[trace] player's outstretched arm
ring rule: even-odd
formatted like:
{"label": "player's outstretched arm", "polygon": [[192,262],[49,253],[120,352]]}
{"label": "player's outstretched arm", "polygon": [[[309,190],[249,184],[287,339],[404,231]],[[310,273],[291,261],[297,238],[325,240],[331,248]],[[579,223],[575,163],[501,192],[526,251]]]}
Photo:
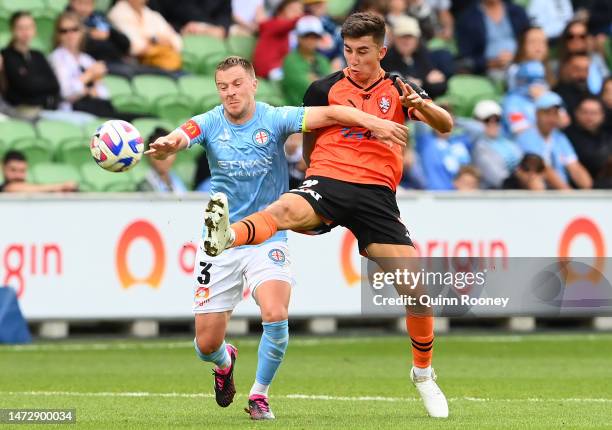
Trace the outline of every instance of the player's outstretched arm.
{"label": "player's outstretched arm", "polygon": [[158,159],[162,160],[175,153],[186,148],[187,148],[189,142],[186,136],[181,131],[175,130],[169,134],[161,137],[149,144],[149,149],[143,153]]}
{"label": "player's outstretched arm", "polygon": [[333,125],[356,126],[365,128],[371,131],[376,138],[382,142],[390,146],[396,144],[401,146],[405,146],[408,138],[408,128],[404,125],[377,117],[348,106],[332,105],[334,106],[328,106],[306,107],[305,118],[305,124],[307,131]]}
{"label": "player's outstretched arm", "polygon": [[416,116],[420,120],[441,133],[447,133],[451,131],[453,127],[453,120],[451,115],[445,110],[430,101],[426,101],[409,85],[398,79],[399,85],[402,91],[400,98],[402,105],[406,108],[413,108]]}

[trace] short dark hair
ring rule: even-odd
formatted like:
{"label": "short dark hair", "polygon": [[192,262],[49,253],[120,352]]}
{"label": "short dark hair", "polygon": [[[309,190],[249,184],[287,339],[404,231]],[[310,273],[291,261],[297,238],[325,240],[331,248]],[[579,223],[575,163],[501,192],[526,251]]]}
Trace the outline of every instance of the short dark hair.
{"label": "short dark hair", "polygon": [[603,102],[596,96],[592,95],[588,95],[579,100],[578,104],[576,106],[576,110],[581,107],[583,103],[588,101],[597,103],[602,109],[603,111],[604,107]]}
{"label": "short dark hair", "polygon": [[523,157],[518,166],[521,170],[529,172],[529,171],[533,171],[537,173],[542,173],[545,168],[545,164],[543,159],[540,155],[532,153],[526,153]]}
{"label": "short dark hair", "polygon": [[148,138],[148,144],[155,141],[156,140],[161,137],[168,135],[170,132],[166,129],[162,127],[156,127],[152,132]]}
{"label": "short dark hair", "polygon": [[342,38],[358,38],[371,35],[375,42],[381,46],[384,42],[386,28],[384,20],[378,15],[367,12],[351,14],[342,25],[341,34]]}
{"label": "short dark hair", "polygon": [[25,156],[22,152],[15,150],[10,150],[5,153],[5,154],[3,158],[3,164],[6,164],[11,161],[20,161],[27,162],[27,160]]}
{"label": "short dark hair", "polygon": [[254,78],[255,74],[254,69],[252,63],[248,60],[238,56],[230,56],[220,62],[217,66],[215,72],[215,76],[218,71],[224,71],[236,66],[240,66],[241,67]]}

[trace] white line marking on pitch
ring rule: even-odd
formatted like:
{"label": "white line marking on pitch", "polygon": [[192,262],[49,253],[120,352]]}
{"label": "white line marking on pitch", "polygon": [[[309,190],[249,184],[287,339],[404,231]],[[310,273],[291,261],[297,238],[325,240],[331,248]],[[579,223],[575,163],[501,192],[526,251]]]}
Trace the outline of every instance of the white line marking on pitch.
{"label": "white line marking on pitch", "polygon": [[[168,350],[193,348],[192,341],[156,342],[139,342],[135,342],[55,343],[0,346],[0,351],[17,352],[52,351],[78,351],[101,350],[124,350],[151,349]],[[437,342],[488,343],[510,343],[534,341],[557,341],[561,342],[574,341],[579,337],[581,342],[588,341],[612,341],[612,337],[604,335],[594,335],[590,334],[580,335],[535,335],[518,336],[514,335],[472,336],[440,336]],[[350,338],[294,339],[290,341],[291,345],[300,346],[309,346],[355,344],[378,343],[387,342],[395,338],[388,338],[356,337]],[[236,343],[239,345],[255,346],[259,344],[259,339],[237,339]]]}
{"label": "white line marking on pitch", "polygon": [[[79,397],[121,397],[142,398],[151,397],[174,398],[212,398],[215,396],[211,393],[145,392],[79,392],[57,391],[6,391],[0,393],[0,395],[13,396],[54,397],[52,396]],[[420,401],[420,399],[412,397],[356,396],[342,396],[320,395],[298,394],[288,394],[286,395],[277,395],[274,397],[296,400],[333,401],[358,401],[391,402],[411,402]],[[483,398],[464,396],[466,397],[449,398],[448,400],[454,402],[466,401],[471,402],[526,402],[530,403],[543,402],[596,403],[612,403],[612,398],[518,398],[514,399],[510,398]],[[237,394],[240,397],[246,397],[246,395]]]}

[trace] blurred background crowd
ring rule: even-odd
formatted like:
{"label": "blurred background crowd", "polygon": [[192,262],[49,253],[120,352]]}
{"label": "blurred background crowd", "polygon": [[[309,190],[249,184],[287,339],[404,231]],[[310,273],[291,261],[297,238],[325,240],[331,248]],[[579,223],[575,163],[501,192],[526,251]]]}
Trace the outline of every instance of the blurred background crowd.
{"label": "blurred background crowd", "polygon": [[[411,123],[411,140],[405,152],[405,166],[401,189],[437,190],[522,189],[526,190],[612,188],[612,0],[185,0],[0,0],[1,88],[0,155],[3,161],[2,191],[136,191],[183,192],[189,190],[208,191],[210,171],[202,151],[195,148],[163,162],[147,161],[125,175],[108,174],[91,162],[87,139],[104,118],[119,118],[133,122],[147,141],[168,132],[192,115],[202,113],[219,103],[213,78],[216,64],[227,55],[239,55],[252,60],[259,82],[257,99],[275,105],[300,105],[309,83],[345,66],[340,28],[345,16],[356,11],[369,11],[385,17],[388,27],[383,69],[417,83],[455,117],[456,128],[449,134],[438,134],[423,124]],[[304,177],[300,136],[292,136],[286,144],[292,185]]]}

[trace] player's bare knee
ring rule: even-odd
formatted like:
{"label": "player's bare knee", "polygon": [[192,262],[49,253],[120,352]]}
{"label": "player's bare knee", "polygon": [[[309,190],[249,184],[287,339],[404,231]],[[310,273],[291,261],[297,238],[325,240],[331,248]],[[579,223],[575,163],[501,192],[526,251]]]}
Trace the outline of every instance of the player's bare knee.
{"label": "player's bare knee", "polygon": [[295,216],[293,213],[293,209],[291,205],[285,200],[281,199],[266,208],[266,212],[268,212],[274,219],[276,223],[278,228],[281,230],[289,228]]}
{"label": "player's bare knee", "polygon": [[278,305],[280,306],[276,306],[261,310],[262,321],[269,323],[274,322],[283,321],[288,319],[288,311],[287,307]]}
{"label": "player's bare knee", "polygon": [[209,355],[217,351],[223,342],[223,338],[218,336],[210,335],[201,335],[196,337],[196,341],[198,348],[203,355]]}

